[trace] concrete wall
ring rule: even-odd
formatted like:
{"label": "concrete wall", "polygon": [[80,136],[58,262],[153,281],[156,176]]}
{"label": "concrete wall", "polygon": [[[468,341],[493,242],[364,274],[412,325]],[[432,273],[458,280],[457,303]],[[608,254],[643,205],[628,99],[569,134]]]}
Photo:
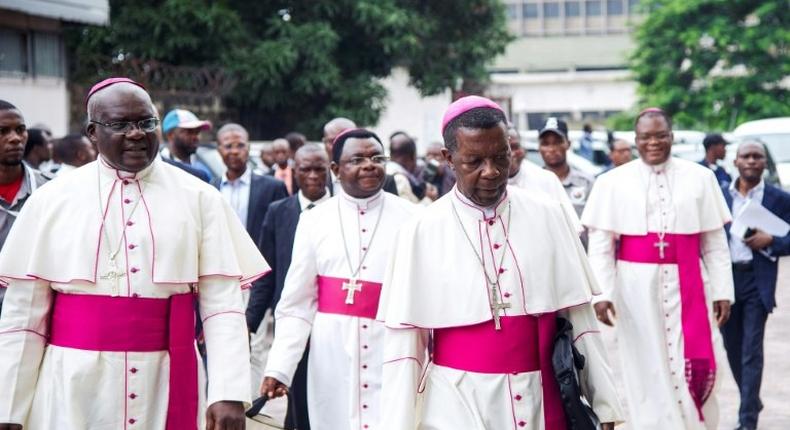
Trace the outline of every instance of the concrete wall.
{"label": "concrete wall", "polygon": [[18,107],[23,114],[27,126],[31,127],[36,124],[42,123],[50,127],[54,136],[58,137],[67,134],[69,121],[68,115],[69,109],[69,99],[65,80],[56,78],[22,78],[0,77],[0,93],[1,97]]}
{"label": "concrete wall", "polygon": [[373,129],[382,139],[388,150],[388,138],[391,133],[401,130],[415,138],[418,148],[418,154],[423,154],[427,145],[434,141],[441,141],[441,120],[444,112],[451,102],[451,92],[448,90],[438,96],[422,97],[416,88],[409,86],[408,72],[401,68],[396,68],[388,78],[381,81],[390,93],[385,103],[386,107],[378,123]]}

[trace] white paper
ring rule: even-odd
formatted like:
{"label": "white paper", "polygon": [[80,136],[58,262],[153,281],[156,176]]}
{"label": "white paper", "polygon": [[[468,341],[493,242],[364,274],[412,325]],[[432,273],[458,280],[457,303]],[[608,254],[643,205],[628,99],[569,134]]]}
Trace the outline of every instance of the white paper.
{"label": "white paper", "polygon": [[747,228],[758,229],[772,236],[783,237],[790,231],[790,224],[781,219],[754,200],[750,200],[745,205],[731,225],[730,230],[731,234],[743,239]]}

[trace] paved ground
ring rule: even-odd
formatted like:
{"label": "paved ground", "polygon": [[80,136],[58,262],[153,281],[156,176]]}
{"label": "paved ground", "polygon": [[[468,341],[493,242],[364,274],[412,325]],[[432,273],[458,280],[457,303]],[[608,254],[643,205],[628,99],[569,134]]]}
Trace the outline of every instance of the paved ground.
{"label": "paved ground", "polygon": [[[780,263],[779,282],[777,286],[777,301],[778,307],[768,319],[765,343],[765,365],[761,397],[765,408],[760,415],[759,430],[785,430],[790,429],[790,363],[790,304],[790,258],[783,258]],[[727,374],[718,395],[721,412],[719,430],[734,430],[738,423],[739,395],[734,381],[729,371],[729,366],[725,363]],[[612,329],[603,328],[603,333],[608,347],[612,353],[610,359],[619,382],[619,360],[616,356],[616,344]],[[626,425],[618,426],[618,430],[635,430]]]}

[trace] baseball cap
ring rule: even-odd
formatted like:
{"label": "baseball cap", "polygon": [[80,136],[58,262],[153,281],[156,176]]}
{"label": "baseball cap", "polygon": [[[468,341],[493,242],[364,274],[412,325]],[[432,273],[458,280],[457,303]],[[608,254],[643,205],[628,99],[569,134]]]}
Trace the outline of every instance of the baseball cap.
{"label": "baseball cap", "polygon": [[206,120],[201,120],[193,113],[187,110],[181,109],[174,109],[167,113],[162,122],[162,129],[163,133],[167,133],[171,130],[177,128],[193,129],[198,128],[202,130],[209,130],[213,127],[210,122]]}
{"label": "baseball cap", "polygon": [[568,140],[568,130],[567,123],[555,117],[549,117],[544,124],[539,133],[539,137],[543,136],[545,133],[552,132],[561,136]]}

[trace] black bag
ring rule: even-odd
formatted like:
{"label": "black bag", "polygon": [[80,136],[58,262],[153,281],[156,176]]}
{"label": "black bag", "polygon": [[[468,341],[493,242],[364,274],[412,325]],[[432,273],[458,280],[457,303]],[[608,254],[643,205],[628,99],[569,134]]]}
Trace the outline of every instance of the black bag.
{"label": "black bag", "polygon": [[552,362],[555,378],[558,384],[567,424],[569,430],[599,430],[601,426],[598,418],[587,401],[582,394],[578,380],[577,371],[583,369],[585,364],[585,357],[573,346],[573,325],[566,319],[559,316],[556,320],[557,330],[554,341],[554,348],[552,354]]}
{"label": "black bag", "polygon": [[[272,418],[266,415],[258,415],[269,399],[265,394],[253,401],[251,408],[245,412],[247,419],[246,427],[248,430],[252,429],[257,430],[298,430],[299,425],[295,416],[293,418],[293,427],[289,427],[283,424],[282,426]],[[289,393],[287,396],[288,402],[287,406],[289,411],[296,411],[293,398]],[[285,415],[289,415],[287,411]]]}

